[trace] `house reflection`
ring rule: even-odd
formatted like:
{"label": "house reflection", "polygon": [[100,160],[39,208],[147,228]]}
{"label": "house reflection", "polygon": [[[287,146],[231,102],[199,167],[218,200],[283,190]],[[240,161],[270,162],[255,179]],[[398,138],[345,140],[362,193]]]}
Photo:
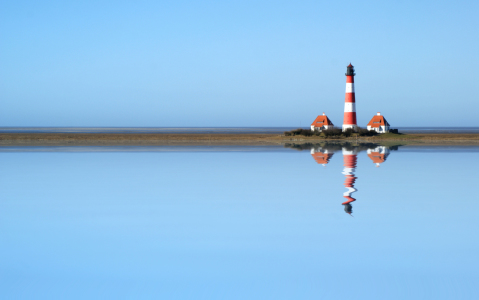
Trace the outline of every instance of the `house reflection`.
{"label": "house reflection", "polygon": [[376,164],[376,167],[379,167],[386,159],[389,155],[390,152],[388,147],[383,146],[379,146],[375,148],[370,148],[367,150],[367,154],[370,159]]}
{"label": "house reflection", "polygon": [[311,154],[313,158],[317,163],[322,165],[325,166],[329,163],[329,161],[332,157],[334,153],[334,149],[333,151],[329,151],[327,148],[317,147],[312,147],[311,150]]}

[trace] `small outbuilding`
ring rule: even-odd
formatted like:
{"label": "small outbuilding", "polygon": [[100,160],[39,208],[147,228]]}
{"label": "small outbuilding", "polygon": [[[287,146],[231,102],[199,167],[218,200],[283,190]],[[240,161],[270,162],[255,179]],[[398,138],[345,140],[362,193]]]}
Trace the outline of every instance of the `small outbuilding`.
{"label": "small outbuilding", "polygon": [[334,125],[331,121],[325,114],[323,111],[323,115],[319,115],[314,121],[311,125],[311,130],[314,131],[321,131],[324,129],[329,129],[334,127]]}
{"label": "small outbuilding", "polygon": [[390,127],[390,125],[382,115],[381,115],[379,111],[376,116],[375,115],[367,125],[367,130],[373,130],[379,133],[385,133],[389,131]]}

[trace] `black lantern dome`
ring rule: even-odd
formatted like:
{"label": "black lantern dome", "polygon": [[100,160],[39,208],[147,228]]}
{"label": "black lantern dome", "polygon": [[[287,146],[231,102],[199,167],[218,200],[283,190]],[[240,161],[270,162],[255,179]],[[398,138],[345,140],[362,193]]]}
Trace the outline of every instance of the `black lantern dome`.
{"label": "black lantern dome", "polygon": [[347,73],[344,75],[349,76],[355,76],[354,69],[354,68],[351,64],[351,62],[347,67]]}

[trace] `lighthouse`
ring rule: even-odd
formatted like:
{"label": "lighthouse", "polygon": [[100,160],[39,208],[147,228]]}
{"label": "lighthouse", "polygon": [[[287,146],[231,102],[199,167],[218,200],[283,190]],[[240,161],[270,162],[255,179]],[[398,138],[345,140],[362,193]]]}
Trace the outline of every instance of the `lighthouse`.
{"label": "lighthouse", "polygon": [[357,130],[356,110],[355,103],[355,99],[354,78],[355,74],[354,72],[354,68],[351,63],[347,66],[346,79],[346,89],[345,98],[344,117],[344,121],[342,126],[342,130],[344,131],[351,128],[355,131]]}

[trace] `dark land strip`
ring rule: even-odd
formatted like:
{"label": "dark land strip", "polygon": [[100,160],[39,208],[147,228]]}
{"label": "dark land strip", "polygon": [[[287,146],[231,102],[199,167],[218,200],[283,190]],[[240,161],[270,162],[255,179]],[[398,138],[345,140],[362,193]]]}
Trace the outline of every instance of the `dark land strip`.
{"label": "dark land strip", "polygon": [[429,134],[384,134],[372,137],[327,138],[315,136],[308,137],[302,136],[287,136],[276,134],[174,134],[122,133],[0,133],[0,146],[109,146],[136,145],[140,146],[157,145],[267,145],[278,145],[292,142],[297,143],[345,142],[353,142],[387,144],[391,143],[427,145],[442,144],[479,145],[479,134],[475,133],[465,134],[456,134],[452,133],[444,134],[433,133]]}

